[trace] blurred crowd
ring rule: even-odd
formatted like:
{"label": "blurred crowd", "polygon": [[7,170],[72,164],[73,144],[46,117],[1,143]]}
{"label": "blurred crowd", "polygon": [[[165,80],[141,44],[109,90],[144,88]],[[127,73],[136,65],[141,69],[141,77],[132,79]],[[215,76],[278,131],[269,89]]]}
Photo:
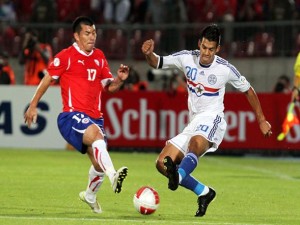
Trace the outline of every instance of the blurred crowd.
{"label": "blurred crowd", "polygon": [[47,23],[58,22],[71,22],[75,16],[82,14],[88,15],[94,19],[96,23],[167,23],[186,22],[190,23],[205,22],[239,21],[284,20],[300,19],[300,0],[198,0],[54,0],[0,0],[0,19],[5,20],[23,22],[32,22],[36,23],[41,22]]}
{"label": "blurred crowd", "polygon": [[[115,25],[132,24],[176,24],[207,23],[214,22],[221,23],[232,22],[300,20],[300,0],[174,0],[0,0],[0,57],[0,64],[5,70],[0,78],[0,83],[11,84],[16,84],[13,72],[8,70],[8,60],[10,56],[19,58],[20,65],[24,65],[24,84],[36,85],[43,76],[43,71],[55,53],[70,43],[71,32],[66,29],[50,25],[70,23],[79,15],[88,15],[98,24],[111,24]],[[140,50],[141,41],[149,36],[155,40],[158,49],[164,49],[166,54],[172,47],[174,51],[180,44],[179,38],[171,29],[163,34],[160,30],[147,31],[146,33],[138,29],[134,31],[131,38],[122,29],[112,30],[104,30],[98,29],[99,41],[96,46],[103,50],[109,59],[125,59],[129,46],[133,59],[145,59]],[[233,56],[269,56],[274,54],[274,36],[264,31],[253,35],[253,40],[246,41],[239,33],[229,45],[224,41],[224,49],[229,48]],[[156,75],[156,79],[162,80],[162,90],[166,90],[171,93],[175,91],[185,91],[185,84],[183,76],[172,70],[170,74]],[[153,82],[154,77],[150,70],[147,76],[147,81],[141,80],[140,75],[132,68],[130,78],[124,85],[123,89],[134,91],[150,89],[148,83]],[[21,23],[30,24],[49,24],[42,29],[30,30],[23,26],[13,26]],[[194,33],[185,33],[184,40],[196,37]],[[192,41],[186,41],[186,49],[196,47]],[[30,34],[36,34],[36,39],[25,38]],[[294,47],[295,53],[300,49],[300,34],[299,36],[299,47]],[[285,49],[279,45],[282,41],[277,45],[277,49]],[[30,79],[28,74],[35,74]],[[284,41],[291,45],[292,41]],[[32,65],[40,66],[33,69]],[[276,39],[281,40],[277,35]],[[29,70],[36,71],[33,73]]]}

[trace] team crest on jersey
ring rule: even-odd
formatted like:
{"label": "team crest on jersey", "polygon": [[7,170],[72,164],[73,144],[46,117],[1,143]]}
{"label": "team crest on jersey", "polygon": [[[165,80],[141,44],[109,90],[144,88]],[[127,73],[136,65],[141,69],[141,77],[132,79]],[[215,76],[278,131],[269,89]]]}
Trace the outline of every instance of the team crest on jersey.
{"label": "team crest on jersey", "polygon": [[83,124],[85,124],[89,123],[89,119],[87,118],[83,118],[82,121]]}
{"label": "team crest on jersey", "polygon": [[208,83],[212,85],[216,84],[217,80],[217,77],[213,74],[212,74],[208,76]]}
{"label": "team crest on jersey", "polygon": [[196,95],[199,97],[202,95],[205,90],[205,87],[200,83],[196,86],[195,91]]}
{"label": "team crest on jersey", "polygon": [[[207,96],[218,96],[219,94],[219,90],[220,89],[206,86],[202,85],[204,84],[199,83],[195,83],[189,80],[187,80],[188,88],[188,90],[192,93],[196,94],[197,97],[201,97],[202,95]],[[214,81],[215,79],[214,83],[216,83],[216,77],[217,76],[213,75],[215,77]]]}
{"label": "team crest on jersey", "polygon": [[53,66],[59,66],[60,65],[60,61],[59,58],[54,58],[53,64],[55,65]]}
{"label": "team crest on jersey", "polygon": [[94,60],[95,63],[98,67],[100,64],[99,60],[95,59]]}

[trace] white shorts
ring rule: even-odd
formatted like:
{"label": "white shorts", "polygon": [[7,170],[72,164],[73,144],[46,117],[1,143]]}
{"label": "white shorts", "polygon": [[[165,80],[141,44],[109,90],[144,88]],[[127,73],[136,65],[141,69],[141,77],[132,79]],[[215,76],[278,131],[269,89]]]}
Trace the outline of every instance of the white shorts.
{"label": "white shorts", "polygon": [[227,124],[223,116],[217,115],[209,115],[198,115],[192,119],[190,123],[184,129],[181,133],[176,136],[168,141],[181,151],[185,156],[188,152],[188,144],[191,138],[196,135],[200,135],[207,139],[207,140],[213,144],[211,148],[205,152],[213,152],[217,150],[219,146],[223,139],[226,130]]}

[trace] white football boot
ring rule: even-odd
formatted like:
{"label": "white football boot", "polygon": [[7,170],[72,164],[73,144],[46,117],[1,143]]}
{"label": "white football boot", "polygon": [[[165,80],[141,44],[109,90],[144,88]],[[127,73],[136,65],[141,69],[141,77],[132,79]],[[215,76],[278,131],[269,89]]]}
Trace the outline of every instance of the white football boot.
{"label": "white football boot", "polygon": [[94,213],[102,213],[102,210],[100,205],[97,200],[93,203],[88,201],[85,197],[86,193],[87,192],[83,191],[79,193],[79,196],[80,200],[88,204]]}

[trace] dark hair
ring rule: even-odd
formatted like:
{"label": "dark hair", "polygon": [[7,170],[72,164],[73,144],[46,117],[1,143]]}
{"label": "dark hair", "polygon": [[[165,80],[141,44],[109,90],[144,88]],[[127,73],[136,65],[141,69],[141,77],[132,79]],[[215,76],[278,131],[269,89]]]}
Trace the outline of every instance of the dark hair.
{"label": "dark hair", "polygon": [[204,38],[210,41],[213,41],[217,43],[217,45],[220,45],[221,40],[221,36],[219,26],[218,28],[217,24],[212,24],[206,27],[201,31],[200,40],[202,40]]}
{"label": "dark hair", "polygon": [[79,33],[81,30],[81,24],[82,24],[86,25],[91,26],[95,24],[93,20],[91,18],[84,16],[81,16],[77,17],[74,21],[72,25],[72,29],[73,33]]}
{"label": "dark hair", "polygon": [[283,80],[288,83],[290,83],[290,78],[286,75],[282,75],[277,79],[279,80]]}
{"label": "dark hair", "polygon": [[275,92],[279,93],[284,91],[285,88],[290,85],[290,81],[289,77],[285,75],[281,75],[278,79],[276,85],[275,83],[274,92]]}

